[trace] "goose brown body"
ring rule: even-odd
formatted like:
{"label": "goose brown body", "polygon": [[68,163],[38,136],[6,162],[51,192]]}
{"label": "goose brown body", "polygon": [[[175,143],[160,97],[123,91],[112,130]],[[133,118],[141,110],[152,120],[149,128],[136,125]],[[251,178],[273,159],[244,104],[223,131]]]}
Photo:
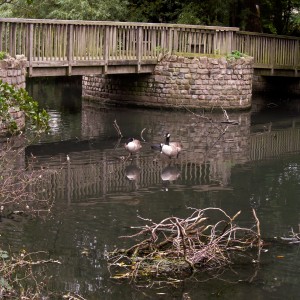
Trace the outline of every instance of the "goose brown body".
{"label": "goose brown body", "polygon": [[165,154],[166,155],[171,158],[172,157],[178,157],[179,154],[182,150],[182,144],[179,142],[170,142],[170,133],[168,133],[164,136],[166,137],[165,143],[161,145],[161,152]]}
{"label": "goose brown body", "polygon": [[131,153],[131,154],[139,151],[142,147],[141,142],[138,140],[133,138],[129,138],[126,142],[124,146],[127,151]]}

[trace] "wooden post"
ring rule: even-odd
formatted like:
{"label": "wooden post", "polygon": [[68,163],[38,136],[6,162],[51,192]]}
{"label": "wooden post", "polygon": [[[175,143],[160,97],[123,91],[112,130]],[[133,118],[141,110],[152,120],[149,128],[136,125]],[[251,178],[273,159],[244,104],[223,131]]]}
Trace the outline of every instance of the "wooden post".
{"label": "wooden post", "polygon": [[219,34],[219,44],[220,54],[226,54],[227,50],[227,39],[228,35],[226,34],[229,32],[224,31],[220,31],[218,32]]}
{"label": "wooden post", "polygon": [[233,50],[237,50],[235,49],[233,49],[233,33],[232,31],[228,31],[227,33],[226,31],[226,52],[225,54],[231,53]]}
{"label": "wooden post", "polygon": [[250,36],[248,35],[246,36],[245,45],[245,51],[244,52],[249,55],[251,55],[250,48]]}
{"label": "wooden post", "polygon": [[0,51],[4,51],[5,50],[1,47],[3,47],[2,42],[3,37],[2,36],[3,28],[3,24],[1,21],[0,26]]}
{"label": "wooden post", "polygon": [[33,73],[32,65],[33,57],[33,24],[31,23],[32,24],[28,24],[28,32],[27,49],[27,53],[28,69],[29,77],[31,77]]}
{"label": "wooden post", "polygon": [[[166,39],[165,34],[165,29],[163,29],[161,33],[161,38],[160,45],[158,45],[163,51],[163,53],[166,49],[166,45],[165,40]],[[158,51],[156,51],[156,56],[158,55]]]}
{"label": "wooden post", "polygon": [[274,68],[276,60],[276,43],[275,38],[273,38],[271,43],[271,47],[270,51],[271,55],[271,75],[275,74],[274,73]]}
{"label": "wooden post", "polygon": [[16,53],[16,23],[12,23],[10,24],[9,41],[9,54],[13,57],[15,57]]}
{"label": "wooden post", "polygon": [[231,48],[229,53],[230,53],[235,50],[238,50],[236,49],[237,47],[236,39],[237,35],[236,32],[231,32]]}
{"label": "wooden post", "polygon": [[295,52],[294,61],[294,66],[295,74],[296,78],[298,74],[298,69],[300,61],[299,57],[300,59],[299,53],[300,49],[299,40],[296,40],[295,43],[295,47],[294,54]]}
{"label": "wooden post", "polygon": [[217,50],[220,50],[218,46],[219,36],[219,31],[215,31],[213,42],[213,53],[216,53]]}
{"label": "wooden post", "polygon": [[106,25],[104,31],[104,63],[104,73],[106,74],[108,70],[109,51],[109,50],[110,42],[109,44],[110,38],[109,40],[110,33],[110,29],[109,25]]}
{"label": "wooden post", "polygon": [[73,57],[73,37],[74,29],[73,24],[69,24],[67,28],[67,53],[68,67],[67,74],[68,76],[72,75],[72,71]]}
{"label": "wooden post", "polygon": [[178,50],[178,35],[176,30],[172,28],[169,28],[168,33],[168,51],[171,55],[173,52]]}
{"label": "wooden post", "polygon": [[143,29],[140,25],[137,29],[136,36],[136,41],[137,39],[136,45],[137,63],[137,73],[139,73],[141,68],[141,62],[143,54]]}

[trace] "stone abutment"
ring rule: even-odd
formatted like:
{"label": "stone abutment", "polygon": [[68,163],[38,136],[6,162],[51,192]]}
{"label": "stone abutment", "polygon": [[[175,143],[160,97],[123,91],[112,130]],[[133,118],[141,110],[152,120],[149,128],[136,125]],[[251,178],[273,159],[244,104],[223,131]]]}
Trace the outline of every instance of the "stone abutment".
{"label": "stone abutment", "polygon": [[[18,89],[21,88],[25,88],[26,74],[26,65],[27,61],[25,57],[21,56],[16,58],[8,57],[0,61],[0,80],[13,86]],[[25,126],[25,116],[24,112],[20,111],[19,107],[12,107],[9,111],[10,115],[15,121],[18,129],[22,130]],[[0,136],[6,135],[8,131],[7,124],[0,116]]]}

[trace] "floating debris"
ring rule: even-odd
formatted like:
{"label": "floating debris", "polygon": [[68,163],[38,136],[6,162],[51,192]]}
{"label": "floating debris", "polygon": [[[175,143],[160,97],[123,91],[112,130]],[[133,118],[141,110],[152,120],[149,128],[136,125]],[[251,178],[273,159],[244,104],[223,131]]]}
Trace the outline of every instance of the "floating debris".
{"label": "floating debris", "polygon": [[[108,266],[112,278],[119,279],[127,278],[133,280],[155,278],[159,278],[163,277],[169,280],[187,275],[199,271],[204,271],[219,269],[234,262],[237,256],[240,261],[242,257],[249,260],[250,254],[255,248],[255,260],[252,256],[250,261],[258,263],[260,259],[260,255],[262,244],[259,221],[254,210],[253,213],[256,224],[256,229],[241,227],[234,223],[236,218],[240,215],[240,211],[231,217],[219,208],[208,208],[204,209],[193,209],[193,213],[186,219],[175,217],[169,217],[156,224],[153,220],[138,217],[148,223],[140,227],[131,227],[132,229],[139,230],[136,234],[121,237],[133,239],[141,238],[143,239],[129,248],[121,250],[117,249],[108,255]],[[215,223],[209,223],[210,219],[215,219],[219,214],[222,218]]]}

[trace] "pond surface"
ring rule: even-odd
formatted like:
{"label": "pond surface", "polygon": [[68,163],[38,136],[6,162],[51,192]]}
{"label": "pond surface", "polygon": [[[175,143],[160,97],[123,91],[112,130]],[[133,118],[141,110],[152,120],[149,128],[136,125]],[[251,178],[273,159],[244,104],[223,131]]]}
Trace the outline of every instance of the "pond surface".
{"label": "pond surface", "polygon": [[[50,132],[25,150],[25,161],[33,155],[36,159],[35,166],[61,170],[61,176],[48,183],[54,202],[51,217],[44,220],[38,219],[21,224],[8,226],[1,236],[1,241],[16,250],[24,248],[30,251],[46,251],[51,258],[60,260],[62,265],[50,267],[53,278],[48,281],[49,288],[59,291],[78,293],[87,299],[215,299],[298,299],[300,279],[300,250],[298,246],[284,243],[279,238],[289,235],[291,230],[300,233],[300,114],[297,101],[282,101],[275,103],[274,99],[256,97],[252,112],[228,113],[230,120],[237,121],[238,125],[224,123],[224,113],[205,114],[186,112],[117,108],[101,109],[94,104],[80,101],[80,80],[72,84],[57,81],[28,82],[28,90],[51,114]],[[254,222],[251,210],[255,208],[261,224],[262,237],[267,243],[259,264],[236,265],[222,274],[202,274],[197,278],[188,278],[175,286],[155,286],[141,287],[124,281],[118,282],[110,278],[105,258],[108,251],[129,246],[131,241],[118,237],[134,233],[129,227],[144,224],[137,216],[159,221],[169,216],[188,217],[192,208],[220,207],[232,216],[241,209],[238,224],[250,227]],[[171,139],[182,141],[184,149],[178,159],[168,159],[151,150],[150,144],[162,142],[165,132],[171,132]],[[135,137],[143,140],[143,147],[139,154],[127,160],[123,144],[127,137]],[[124,138],[119,140],[113,121],[118,124]]]}

